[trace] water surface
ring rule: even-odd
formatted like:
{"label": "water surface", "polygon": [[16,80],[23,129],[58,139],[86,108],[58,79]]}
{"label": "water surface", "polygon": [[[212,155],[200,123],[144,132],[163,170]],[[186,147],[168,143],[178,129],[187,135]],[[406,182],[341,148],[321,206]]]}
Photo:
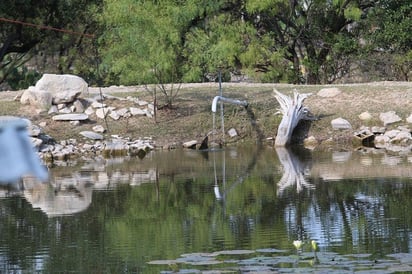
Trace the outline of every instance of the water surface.
{"label": "water surface", "polygon": [[[218,151],[202,152],[190,150],[156,151],[141,160],[137,158],[99,159],[63,163],[51,170],[50,184],[41,184],[25,179],[23,186],[4,187],[0,195],[0,272],[35,272],[122,273],[198,273],[198,271],[213,270],[217,273],[260,272],[285,272],[300,268],[301,272],[323,271],[340,273],[376,269],[388,274],[411,266],[412,198],[411,155],[390,155],[381,151],[357,151],[313,152],[297,148],[292,150],[253,146],[242,147],[229,147]],[[298,251],[292,243],[298,239],[303,245]],[[315,253],[310,244],[313,239],[319,247]]]}

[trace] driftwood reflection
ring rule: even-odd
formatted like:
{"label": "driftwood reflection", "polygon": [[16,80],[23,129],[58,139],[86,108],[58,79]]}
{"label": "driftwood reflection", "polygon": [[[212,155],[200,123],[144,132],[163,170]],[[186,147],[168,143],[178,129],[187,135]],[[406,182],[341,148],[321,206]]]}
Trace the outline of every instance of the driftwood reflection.
{"label": "driftwood reflection", "polygon": [[[283,170],[283,175],[278,184],[278,195],[281,196],[286,189],[296,185],[296,190],[299,194],[305,188],[309,189],[313,189],[316,187],[307,181],[306,176],[310,171],[307,163],[305,163],[303,158],[300,158],[300,155],[296,152],[289,148],[283,147],[275,147],[276,151]],[[302,149],[299,153],[305,153]]]}

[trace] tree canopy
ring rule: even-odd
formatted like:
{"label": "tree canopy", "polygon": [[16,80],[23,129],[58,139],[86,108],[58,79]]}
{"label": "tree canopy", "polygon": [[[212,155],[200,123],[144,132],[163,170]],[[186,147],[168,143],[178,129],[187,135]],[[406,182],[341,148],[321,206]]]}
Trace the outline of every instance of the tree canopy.
{"label": "tree canopy", "polygon": [[47,1],[25,1],[5,1],[0,8],[0,17],[39,25],[71,30],[78,33],[94,33],[95,39],[86,39],[82,36],[0,21],[0,82],[12,76],[12,72],[33,56],[42,55],[48,66],[44,67],[33,61],[31,66],[36,72],[52,71],[60,73],[76,73],[95,84],[101,78],[103,84],[156,84],[172,99],[173,91],[166,91],[164,83],[215,81],[217,73],[221,70],[225,80],[244,79],[263,82],[315,83],[332,83],[338,81],[350,81],[354,75],[363,81],[378,80],[409,80],[412,68],[411,32],[412,28],[412,4],[407,0],[270,0],[179,0],[147,1],[143,0]]}
{"label": "tree canopy", "polygon": [[[58,73],[78,72],[82,68],[81,63],[87,62],[84,57],[91,54],[92,44],[90,39],[85,39],[87,33],[94,34],[97,28],[92,15],[100,4],[99,0],[92,1],[80,0],[63,1],[48,0],[44,1],[22,0],[18,1],[4,0],[0,6],[0,83],[13,77],[19,80],[17,69],[30,60],[32,61],[30,65],[31,70],[41,72],[45,69]],[[43,67],[43,63],[53,64],[53,69],[51,66]],[[38,60],[32,60],[35,56]]]}

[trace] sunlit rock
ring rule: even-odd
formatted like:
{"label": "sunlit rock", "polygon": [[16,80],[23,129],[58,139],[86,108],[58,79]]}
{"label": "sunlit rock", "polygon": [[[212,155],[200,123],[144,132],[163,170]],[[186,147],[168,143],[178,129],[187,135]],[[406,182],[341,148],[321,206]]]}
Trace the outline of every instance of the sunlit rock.
{"label": "sunlit rock", "polygon": [[305,147],[306,148],[310,149],[314,149],[319,143],[317,139],[313,136],[309,136],[309,137],[304,139],[303,143]]}
{"label": "sunlit rock", "polygon": [[334,130],[342,130],[351,129],[352,127],[350,123],[345,119],[341,118],[337,118],[331,121],[331,125]]}
{"label": "sunlit rock", "polygon": [[228,130],[228,135],[232,138],[238,136],[238,134],[235,128],[232,128]]}
{"label": "sunlit rock", "polygon": [[94,132],[101,133],[103,133],[107,130],[101,125],[95,125],[97,126],[93,126],[93,128],[92,128]]}
{"label": "sunlit rock", "polygon": [[66,75],[50,74],[44,74],[40,80],[36,83],[35,87],[36,91],[45,91],[51,93],[53,98],[53,104],[66,103],[70,103],[74,101],[79,95],[84,94],[88,91],[88,84],[80,77],[74,75],[64,74]]}
{"label": "sunlit rock", "polygon": [[192,149],[196,149],[197,142],[196,140],[193,140],[183,143],[183,147],[186,148]]}
{"label": "sunlit rock", "polygon": [[83,131],[79,133],[81,134],[79,135],[81,135],[89,139],[96,140],[102,140],[103,138],[103,136],[95,132],[91,131]]}
{"label": "sunlit rock", "polygon": [[372,119],[372,115],[368,112],[367,111],[360,114],[358,115],[360,116],[358,116],[360,120],[364,121],[368,121]]}
{"label": "sunlit rock", "polygon": [[334,87],[330,88],[324,88],[320,90],[317,94],[318,96],[323,97],[334,97],[340,94],[341,92],[342,91],[338,88]]}
{"label": "sunlit rock", "polygon": [[398,116],[395,111],[388,111],[390,112],[380,113],[379,117],[382,122],[383,122],[384,126],[398,122],[402,120],[401,117]]}

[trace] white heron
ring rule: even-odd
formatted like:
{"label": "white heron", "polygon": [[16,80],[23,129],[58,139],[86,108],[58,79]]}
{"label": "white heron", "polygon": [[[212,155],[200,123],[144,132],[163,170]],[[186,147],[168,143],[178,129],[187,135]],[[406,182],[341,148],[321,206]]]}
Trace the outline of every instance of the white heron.
{"label": "white heron", "polygon": [[42,163],[34,149],[31,141],[30,140],[27,128],[30,122],[28,120],[13,116],[0,116],[0,184],[10,184],[17,183],[24,175],[33,175],[42,181],[46,181],[48,177],[48,172]]}

